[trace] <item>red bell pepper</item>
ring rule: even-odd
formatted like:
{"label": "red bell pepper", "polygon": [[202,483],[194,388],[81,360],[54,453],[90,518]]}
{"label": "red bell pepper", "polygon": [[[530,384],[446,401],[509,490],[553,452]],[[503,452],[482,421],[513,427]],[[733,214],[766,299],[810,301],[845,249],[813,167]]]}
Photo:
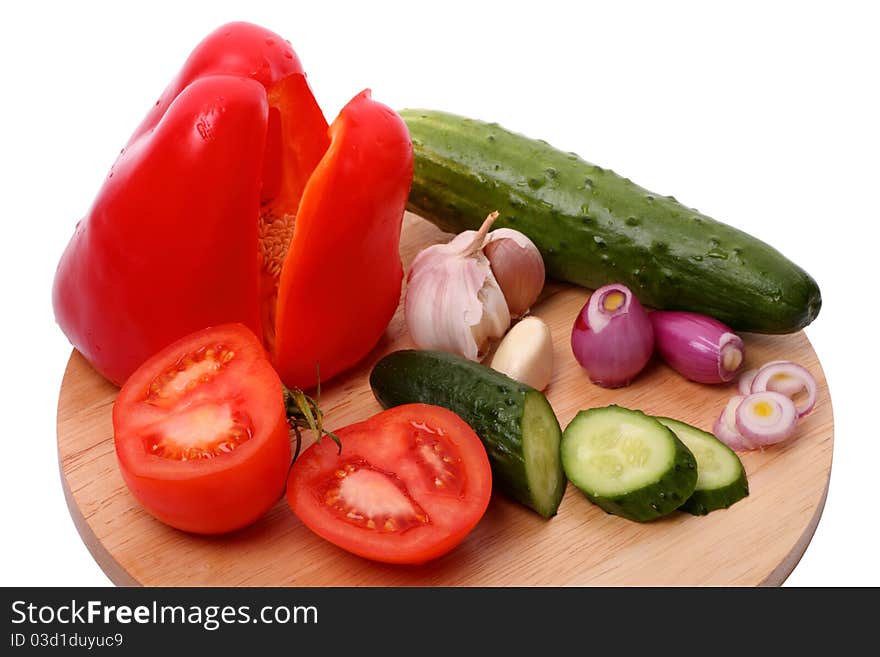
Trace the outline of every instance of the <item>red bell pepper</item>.
{"label": "red bell pepper", "polygon": [[210,325],[240,321],[261,336],[284,383],[305,388],[316,384],[316,368],[327,379],[358,362],[377,342],[398,305],[403,274],[398,252],[401,222],[412,176],[412,145],[401,117],[363,91],[347,104],[329,129],[306,81],[301,64],[288,43],[270,31],[245,23],[232,23],[217,30],[200,43],[122,150],[86,217],[78,225],[56,271],[53,300],[57,321],[74,346],[107,378],[120,385],[147,358],[180,337]]}

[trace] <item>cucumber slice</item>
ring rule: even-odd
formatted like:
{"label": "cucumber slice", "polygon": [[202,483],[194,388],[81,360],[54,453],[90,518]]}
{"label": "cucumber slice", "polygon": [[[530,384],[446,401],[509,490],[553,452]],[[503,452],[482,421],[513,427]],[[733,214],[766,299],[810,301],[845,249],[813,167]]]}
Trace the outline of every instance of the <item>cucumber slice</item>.
{"label": "cucumber slice", "polygon": [[672,431],[655,419],[639,411],[613,406],[580,411],[564,430],[561,446],[562,463],[567,478],[593,502],[609,513],[640,522],[653,520],[674,511],[693,494],[697,480],[697,465],[694,456]]}
{"label": "cucumber slice", "polygon": [[552,407],[542,393],[483,365],[449,353],[419,350],[401,350],[387,355],[376,364],[370,375],[370,383],[375,397],[384,408],[410,403],[424,403],[442,406],[456,413],[472,427],[484,444],[493,472],[493,484],[511,497],[548,518],[556,514],[564,492],[566,483],[561,464],[559,449],[562,432]]}
{"label": "cucumber slice", "polygon": [[533,390],[524,395],[521,427],[525,480],[528,493],[520,493],[518,497],[543,516],[548,517],[555,515],[564,493],[566,482],[560,460],[560,444],[562,432],[552,407],[541,392]]}
{"label": "cucumber slice", "polygon": [[694,493],[684,503],[679,509],[697,515],[705,515],[715,510],[729,507],[749,494],[747,478],[743,464],[735,452],[711,434],[680,421],[664,417],[655,418],[673,431],[680,440],[689,448],[696,458],[698,469],[698,477]]}

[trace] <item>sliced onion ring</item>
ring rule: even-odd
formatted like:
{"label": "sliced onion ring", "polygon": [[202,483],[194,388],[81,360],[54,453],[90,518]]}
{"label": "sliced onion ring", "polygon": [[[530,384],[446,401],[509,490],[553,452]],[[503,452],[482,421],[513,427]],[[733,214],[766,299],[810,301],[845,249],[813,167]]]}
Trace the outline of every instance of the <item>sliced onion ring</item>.
{"label": "sliced onion ring", "polygon": [[742,436],[736,427],[736,411],[739,405],[746,396],[739,395],[731,398],[714,424],[712,433],[720,440],[735,451],[742,451],[755,449],[755,445]]}
{"label": "sliced onion ring", "polygon": [[751,387],[754,379],[758,372],[758,369],[751,369],[742,373],[738,381],[738,388],[740,396],[746,396],[752,392]]}
{"label": "sliced onion ring", "polygon": [[761,367],[751,384],[751,392],[755,393],[767,391],[777,392],[790,398],[802,390],[806,390],[806,398],[796,405],[797,417],[801,418],[811,412],[815,405],[817,394],[817,387],[816,382],[812,375],[802,366],[789,361],[775,361]]}
{"label": "sliced onion ring", "polygon": [[736,410],[736,428],[745,439],[761,446],[771,445],[785,441],[793,435],[798,417],[794,402],[788,397],[780,393],[772,391],[753,392],[741,401]]}
{"label": "sliced onion ring", "polygon": [[[778,375],[771,378],[767,385],[767,389],[772,391],[779,392],[793,398],[798,393],[805,389],[800,379],[785,375],[780,376]],[[790,362],[791,361],[777,360],[765,363],[760,369],[750,370],[751,376],[746,387],[746,383],[741,380],[740,386],[741,394],[746,395],[752,393],[751,385],[759,370],[772,365],[776,365]]]}

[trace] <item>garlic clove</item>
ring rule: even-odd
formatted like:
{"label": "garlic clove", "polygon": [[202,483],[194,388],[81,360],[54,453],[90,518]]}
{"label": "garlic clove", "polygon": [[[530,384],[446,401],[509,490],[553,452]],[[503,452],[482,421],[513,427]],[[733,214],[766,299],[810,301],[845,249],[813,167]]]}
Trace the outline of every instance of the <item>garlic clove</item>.
{"label": "garlic clove", "polygon": [[486,352],[492,340],[503,336],[510,324],[510,314],[502,291],[493,274],[488,259],[480,250],[489,222],[483,231],[465,231],[446,244],[431,246],[419,253],[413,262],[409,273],[405,302],[405,318],[412,339],[419,348],[452,352],[473,360],[479,360]]}
{"label": "garlic clove", "polygon": [[471,324],[471,330],[478,348],[475,360],[481,360],[486,354],[492,341],[502,338],[510,326],[511,318],[505,297],[490,268],[483,285],[478,294],[484,312],[478,323]]}
{"label": "garlic clove", "polygon": [[520,232],[509,228],[500,228],[490,232],[483,248],[495,276],[505,296],[512,317],[524,316],[537,299],[543,288],[545,280],[545,266],[540,252],[531,240]]}
{"label": "garlic clove", "polygon": [[532,316],[519,321],[508,333],[500,343],[490,363],[490,367],[538,390],[543,390],[549,384],[553,370],[553,349],[552,338],[549,328],[545,322],[539,318]]}

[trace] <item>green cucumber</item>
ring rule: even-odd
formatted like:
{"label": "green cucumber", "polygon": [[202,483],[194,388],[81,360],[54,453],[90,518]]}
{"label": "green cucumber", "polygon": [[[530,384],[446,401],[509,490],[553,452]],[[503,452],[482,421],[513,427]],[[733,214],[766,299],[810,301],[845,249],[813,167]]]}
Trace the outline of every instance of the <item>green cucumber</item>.
{"label": "green cucumber", "polygon": [[456,413],[472,427],[485,446],[493,472],[493,483],[511,497],[548,518],[554,516],[562,499],[566,483],[561,464],[559,451],[561,429],[551,406],[542,393],[483,365],[449,353],[432,351],[402,350],[387,355],[376,364],[370,375],[370,384],[376,398],[384,408],[410,403],[424,403],[442,406]]}
{"label": "green cucumber", "polygon": [[495,227],[507,226],[527,234],[540,250],[550,277],[593,288],[612,282],[625,283],[647,305],[660,309],[685,310],[706,314],[740,330],[767,333],[791,333],[807,325],[818,315],[821,303],[819,287],[807,273],[764,242],[678,203],[674,198],[655,194],[612,172],[582,160],[576,154],[559,151],[543,141],[530,139],[492,124],[437,111],[404,110],[400,113],[411,131],[416,166],[407,208],[450,232],[477,229],[489,211],[500,211]]}
{"label": "green cucumber", "polygon": [[609,513],[640,522],[650,521],[670,513],[682,505],[694,492],[698,476],[696,460],[685,444],[672,431],[655,419],[639,411],[613,406],[580,411],[564,430],[561,446],[561,455],[565,475],[586,497]]}
{"label": "green cucumber", "polygon": [[698,477],[694,492],[679,509],[697,515],[704,515],[718,509],[724,509],[747,496],[749,492],[745,469],[736,453],[710,433],[706,432],[680,421],[663,417],[655,418],[673,431],[680,440],[690,449],[697,461]]}

